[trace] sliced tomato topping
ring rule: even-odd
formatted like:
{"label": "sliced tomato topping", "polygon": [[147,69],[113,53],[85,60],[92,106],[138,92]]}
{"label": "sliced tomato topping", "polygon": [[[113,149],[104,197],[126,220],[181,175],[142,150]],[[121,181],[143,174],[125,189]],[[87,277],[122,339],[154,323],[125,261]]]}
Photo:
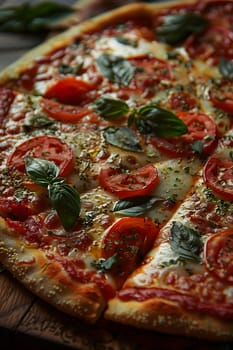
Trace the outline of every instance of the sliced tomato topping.
{"label": "sliced tomato topping", "polygon": [[195,97],[188,93],[184,92],[173,92],[170,97],[169,101],[171,106],[171,109],[178,111],[189,111],[194,108],[197,107],[197,101]]}
{"label": "sliced tomato topping", "polygon": [[7,217],[13,219],[11,220],[16,220],[23,221],[27,218],[32,214],[32,210],[29,205],[28,199],[24,199],[20,201],[17,201],[14,197],[10,199],[4,198],[0,198],[0,215],[3,217]]}
{"label": "sliced tomato topping", "polygon": [[215,194],[226,200],[233,200],[233,163],[230,159],[224,158],[226,159],[221,159],[213,156],[208,159],[205,165],[203,171],[203,177],[206,184],[208,186],[212,189]]}
{"label": "sliced tomato topping", "polygon": [[78,106],[74,106],[62,104],[58,102],[48,99],[42,98],[41,103],[43,109],[46,114],[55,119],[64,122],[71,123],[75,123],[81,119],[84,116],[90,113],[89,109]]}
{"label": "sliced tomato topping", "polygon": [[233,284],[233,229],[231,228],[217,233],[208,238],[205,245],[204,258],[207,269],[215,276],[223,282]]}
{"label": "sliced tomato topping", "polygon": [[227,28],[219,25],[210,25],[205,31],[202,35],[198,34],[191,35],[186,41],[184,45],[189,54],[193,58],[198,58],[204,60],[208,60],[212,64],[218,64],[220,57],[224,57],[228,59],[233,59],[233,52],[232,48],[233,44],[233,32]]}
{"label": "sliced tomato topping", "polygon": [[213,119],[209,116],[203,113],[197,112],[178,112],[177,114],[182,121],[187,125],[189,132],[179,137],[164,138],[158,137],[151,137],[151,143],[156,147],[162,152],[174,157],[187,156],[192,156],[195,152],[195,147],[194,149],[195,142],[200,141],[202,145],[202,150],[201,150],[204,154],[208,154],[214,148],[216,141],[216,125]]}
{"label": "sliced tomato topping", "polygon": [[99,176],[99,182],[101,187],[102,187],[107,191],[115,195],[120,198],[125,198],[141,196],[145,196],[150,194],[158,183],[159,179],[157,170],[152,163],[141,168],[131,171],[133,172],[127,173],[117,174],[115,169],[111,168],[105,168],[101,169]]}
{"label": "sliced tomato topping", "polygon": [[46,159],[50,161],[54,161],[60,169],[59,176],[64,176],[68,174],[71,170],[73,166],[74,162],[74,155],[72,150],[66,143],[61,141],[59,138],[51,136],[38,136],[25,141],[18,145],[8,159],[7,164],[8,166],[12,166],[21,172],[25,172],[25,157],[29,156],[37,158]]}
{"label": "sliced tomato topping", "polygon": [[158,233],[158,228],[150,219],[126,217],[118,220],[107,230],[103,239],[103,243],[102,254],[105,259],[111,258],[115,255],[115,260],[111,270],[117,274],[124,275],[129,274],[137,265],[151,248]]}
{"label": "sliced tomato topping", "polygon": [[90,102],[90,97],[89,92],[93,90],[94,89],[93,85],[81,80],[79,80],[73,77],[68,77],[59,80],[52,85],[47,91],[44,96],[49,99],[53,98],[57,100],[58,102],[70,105],[78,105],[84,103]]}
{"label": "sliced tomato topping", "polygon": [[233,92],[232,83],[224,83],[224,80],[223,83],[219,86],[215,88],[212,88],[210,92],[210,99],[212,103],[215,107],[219,108],[229,113],[233,113]]}
{"label": "sliced tomato topping", "polygon": [[170,64],[166,61],[152,56],[146,55],[142,55],[137,57],[131,58],[129,59],[130,63],[134,66],[135,70],[134,71],[134,77],[130,83],[128,87],[122,87],[121,94],[129,92],[130,94],[130,91],[139,94],[143,94],[147,97],[153,96],[156,88],[158,84],[161,80],[167,80],[172,81],[172,70]]}
{"label": "sliced tomato topping", "polygon": [[11,91],[13,90],[7,89],[9,88],[0,87],[0,126],[2,125],[3,121],[6,116],[11,105],[15,97],[15,94]]}

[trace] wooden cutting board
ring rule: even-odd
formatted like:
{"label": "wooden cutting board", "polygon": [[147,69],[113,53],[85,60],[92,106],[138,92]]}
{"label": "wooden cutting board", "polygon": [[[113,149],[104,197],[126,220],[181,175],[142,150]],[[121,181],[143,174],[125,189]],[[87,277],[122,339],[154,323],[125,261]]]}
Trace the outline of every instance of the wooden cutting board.
{"label": "wooden cutting board", "polygon": [[188,338],[175,336],[171,336],[149,331],[144,331],[114,323],[102,319],[95,325],[90,326],[78,320],[68,316],[55,309],[29,292],[12,277],[7,271],[0,272],[0,346],[1,350],[9,349],[16,346],[25,349],[38,350],[68,349],[91,350],[172,350],[231,350],[231,344],[211,342]]}

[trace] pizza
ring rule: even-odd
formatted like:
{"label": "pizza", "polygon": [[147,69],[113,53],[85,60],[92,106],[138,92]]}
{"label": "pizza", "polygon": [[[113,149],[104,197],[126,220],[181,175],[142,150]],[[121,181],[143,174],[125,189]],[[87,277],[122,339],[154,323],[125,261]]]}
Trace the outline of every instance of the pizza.
{"label": "pizza", "polygon": [[58,309],[83,321],[94,324],[101,317],[124,324],[162,332],[209,339],[232,340],[233,330],[233,54],[233,2],[229,0],[188,1],[154,4],[133,4],[125,6],[84,22],[47,41],[2,72],[0,78],[0,262],[30,291]]}

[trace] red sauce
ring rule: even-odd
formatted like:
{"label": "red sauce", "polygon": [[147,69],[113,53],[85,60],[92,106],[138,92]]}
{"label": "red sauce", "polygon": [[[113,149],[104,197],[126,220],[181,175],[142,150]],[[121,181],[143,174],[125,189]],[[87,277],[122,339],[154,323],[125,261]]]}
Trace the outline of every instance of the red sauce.
{"label": "red sauce", "polygon": [[98,286],[103,296],[106,301],[114,297],[115,293],[115,291],[111,285],[106,281],[106,278],[104,274],[99,274],[94,270],[85,270],[77,268],[74,263],[70,260],[66,259],[59,259],[59,261],[70,277],[80,283],[84,284],[89,283],[93,283]]}
{"label": "red sauce", "polygon": [[165,289],[159,288],[152,288],[148,289],[144,288],[130,288],[121,290],[118,294],[118,298],[123,301],[128,301],[135,300],[133,301],[143,302],[150,299],[155,298],[159,298],[174,302],[178,304],[185,309],[189,311],[203,313],[219,317],[226,319],[233,319],[233,305],[229,303],[223,302],[219,303],[213,303],[209,301],[202,301],[198,298],[191,295],[185,294],[180,293],[174,290]]}

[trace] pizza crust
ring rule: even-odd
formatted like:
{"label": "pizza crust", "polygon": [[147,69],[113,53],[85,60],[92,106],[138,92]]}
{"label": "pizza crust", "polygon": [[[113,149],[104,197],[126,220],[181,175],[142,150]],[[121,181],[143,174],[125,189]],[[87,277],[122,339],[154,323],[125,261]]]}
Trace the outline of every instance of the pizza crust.
{"label": "pizza crust", "polygon": [[188,312],[175,303],[164,299],[152,298],[146,301],[141,302],[133,301],[124,302],[116,298],[109,302],[105,315],[106,319],[108,319],[125,324],[140,328],[159,331],[165,333],[169,333],[177,335],[182,335],[208,339],[213,340],[223,340],[228,341],[233,339],[233,323],[230,321],[226,321],[215,318],[208,315]]}
{"label": "pizza crust", "polygon": [[[14,79],[18,77],[20,73],[30,65],[36,58],[44,55],[60,47],[67,45],[72,41],[74,37],[81,33],[90,32],[103,28],[108,25],[113,24],[119,21],[124,21],[124,19],[132,19],[140,17],[140,19],[147,18],[154,15],[159,9],[171,7],[175,5],[183,4],[183,1],[169,1],[151,5],[142,3],[130,4],[109,12],[100,15],[83,22],[80,24],[74,26],[60,34],[56,35],[30,51],[0,73],[0,84],[4,84],[9,79]],[[185,4],[191,4],[197,2],[194,0],[187,0]]]}
{"label": "pizza crust", "polygon": [[101,293],[93,284],[81,284],[77,283],[71,279],[58,263],[50,261],[43,252],[26,246],[16,237],[11,234],[4,220],[0,218],[0,260],[9,271],[28,289],[33,293],[55,307],[64,312],[88,322],[89,323],[95,323],[102,313],[105,306]]}

